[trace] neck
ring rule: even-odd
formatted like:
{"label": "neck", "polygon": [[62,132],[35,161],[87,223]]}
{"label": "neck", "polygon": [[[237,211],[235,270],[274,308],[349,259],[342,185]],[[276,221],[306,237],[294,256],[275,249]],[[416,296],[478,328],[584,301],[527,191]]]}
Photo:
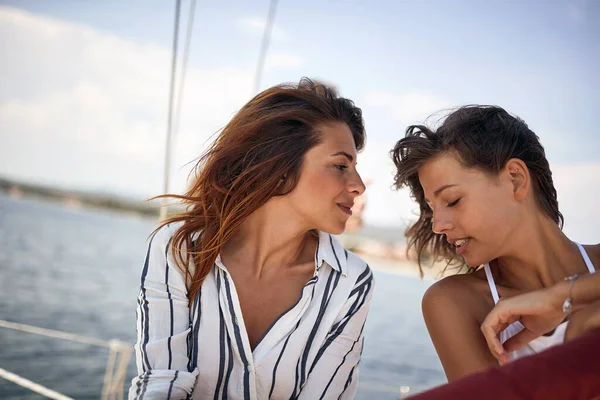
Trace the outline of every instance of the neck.
{"label": "neck", "polygon": [[316,241],[310,233],[311,229],[304,224],[301,218],[294,218],[294,213],[289,210],[283,202],[279,202],[277,198],[273,198],[243,221],[240,227],[236,231],[231,239],[226,242],[221,251],[221,258],[229,269],[228,260],[232,266],[244,264],[246,272],[255,277],[261,277],[264,273],[280,268],[314,260],[314,252],[316,245]]}
{"label": "neck", "polygon": [[534,216],[520,224],[517,233],[512,236],[508,251],[497,259],[501,278],[506,286],[529,291],[551,286],[562,280],[566,277],[586,270],[585,264],[576,245],[567,237],[553,221],[544,216]]}

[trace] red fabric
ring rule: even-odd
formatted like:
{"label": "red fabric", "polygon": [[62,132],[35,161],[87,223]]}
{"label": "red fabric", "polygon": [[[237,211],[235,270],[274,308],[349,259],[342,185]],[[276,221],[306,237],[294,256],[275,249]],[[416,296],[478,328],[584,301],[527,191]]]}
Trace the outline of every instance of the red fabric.
{"label": "red fabric", "polygon": [[501,367],[494,367],[408,398],[412,400],[463,399],[542,400],[600,400],[600,331],[595,331],[565,344],[553,347],[541,353],[514,361]]}

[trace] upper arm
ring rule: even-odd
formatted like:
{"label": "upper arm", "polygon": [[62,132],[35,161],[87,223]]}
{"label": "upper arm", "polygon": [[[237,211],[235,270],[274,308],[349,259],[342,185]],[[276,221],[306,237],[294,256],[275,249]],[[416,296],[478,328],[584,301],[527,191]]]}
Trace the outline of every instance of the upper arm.
{"label": "upper arm", "polygon": [[130,397],[143,396],[147,398],[160,398],[170,391],[175,398],[186,397],[192,390],[197,373],[194,366],[189,364],[188,349],[188,336],[191,330],[191,326],[186,287],[183,275],[172,259],[169,245],[170,235],[169,227],[164,227],[156,233],[150,241],[142,269],[137,308],[137,340],[135,346],[138,375],[131,384]]}
{"label": "upper arm", "polygon": [[453,277],[449,277],[437,282],[426,291],[422,301],[422,309],[426,325],[447,377],[451,381],[498,364],[489,351],[486,342],[480,330],[480,324],[475,315],[475,311],[478,304],[474,304],[478,299],[469,295],[467,288]]}

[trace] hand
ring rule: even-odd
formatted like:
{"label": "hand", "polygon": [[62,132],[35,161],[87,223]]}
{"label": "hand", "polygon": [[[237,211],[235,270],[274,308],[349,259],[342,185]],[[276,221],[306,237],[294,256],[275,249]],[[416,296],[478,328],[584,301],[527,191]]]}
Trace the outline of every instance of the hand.
{"label": "hand", "polygon": [[585,307],[574,313],[570,316],[565,335],[565,342],[573,339],[583,334],[593,330],[600,329],[600,300],[595,302],[585,306]]}
{"label": "hand", "polygon": [[[517,349],[557,327],[564,319],[566,315],[562,310],[562,303],[567,296],[568,285],[559,284],[552,287],[531,292],[500,300],[488,315],[481,326],[481,330],[484,335],[491,353],[502,364],[509,362],[508,353]],[[500,332],[515,321],[520,321],[525,328],[502,345],[499,338]]]}

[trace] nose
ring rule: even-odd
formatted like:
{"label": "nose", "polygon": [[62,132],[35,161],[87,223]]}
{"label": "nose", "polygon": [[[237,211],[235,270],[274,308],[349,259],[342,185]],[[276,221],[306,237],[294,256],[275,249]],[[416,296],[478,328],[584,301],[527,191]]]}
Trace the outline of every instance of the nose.
{"label": "nose", "polygon": [[433,218],[432,225],[432,231],[437,234],[444,234],[453,228],[453,224],[449,214],[442,212],[434,210],[432,220]]}
{"label": "nose", "polygon": [[347,182],[347,188],[348,192],[352,193],[358,196],[362,195],[365,191],[366,187],[361,177],[357,171],[354,171],[354,172]]}

